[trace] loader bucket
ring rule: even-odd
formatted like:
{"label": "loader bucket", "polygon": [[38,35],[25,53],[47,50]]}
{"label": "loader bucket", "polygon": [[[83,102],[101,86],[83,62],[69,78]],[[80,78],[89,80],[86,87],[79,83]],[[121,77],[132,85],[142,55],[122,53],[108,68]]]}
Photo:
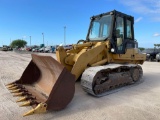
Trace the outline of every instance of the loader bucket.
{"label": "loader bucket", "polygon": [[44,112],[47,110],[60,110],[64,108],[69,104],[73,97],[75,90],[75,76],[69,72],[66,68],[50,56],[41,56],[33,54],[32,55],[32,59],[27,67],[23,73],[20,79],[12,83],[7,85],[8,89],[13,93],[14,93],[14,96],[23,96],[16,102],[20,102],[25,101],[21,106],[31,105],[34,108],[23,116],[29,115],[35,113],[39,113]]}

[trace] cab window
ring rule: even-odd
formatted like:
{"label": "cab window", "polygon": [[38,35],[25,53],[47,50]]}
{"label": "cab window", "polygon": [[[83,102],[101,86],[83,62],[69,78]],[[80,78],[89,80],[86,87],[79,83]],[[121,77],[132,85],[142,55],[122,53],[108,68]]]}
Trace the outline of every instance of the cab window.
{"label": "cab window", "polygon": [[132,35],[131,22],[132,21],[128,20],[127,21],[126,25],[127,23],[126,33],[127,31],[126,36],[127,38],[132,39]]}
{"label": "cab window", "polygon": [[123,38],[124,36],[124,25],[123,18],[121,17],[117,17],[116,22],[116,37],[119,38]]}

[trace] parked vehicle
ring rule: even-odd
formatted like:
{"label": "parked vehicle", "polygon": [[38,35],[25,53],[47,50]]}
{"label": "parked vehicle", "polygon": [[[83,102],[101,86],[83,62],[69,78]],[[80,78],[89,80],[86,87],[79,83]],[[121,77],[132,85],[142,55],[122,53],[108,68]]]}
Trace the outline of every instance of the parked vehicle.
{"label": "parked vehicle", "polygon": [[6,45],[2,45],[4,46],[0,49],[3,51],[9,51],[14,50],[12,48]]}
{"label": "parked vehicle", "polygon": [[159,62],[160,62],[160,53],[156,54],[156,61]]}
{"label": "parked vehicle", "polygon": [[29,47],[25,49],[28,51],[32,51],[32,49],[33,48]]}
{"label": "parked vehicle", "polygon": [[8,51],[8,47],[5,45],[3,45],[2,50],[3,51]]}
{"label": "parked vehicle", "polygon": [[52,53],[56,51],[56,46],[52,46],[51,53],[52,51]]}
{"label": "parked vehicle", "polygon": [[146,56],[146,60],[151,61],[155,60],[156,56],[156,54],[160,53],[158,52],[154,52],[154,51],[150,53],[147,53]]}
{"label": "parked vehicle", "polygon": [[38,52],[44,52],[45,48],[46,47],[43,47],[39,49]]}
{"label": "parked vehicle", "polygon": [[46,48],[45,46],[44,52],[47,52],[45,53],[50,52],[51,52],[52,48],[52,46],[47,46]]}
{"label": "parked vehicle", "polygon": [[72,45],[65,45],[63,46],[65,50],[70,50],[72,47]]}
{"label": "parked vehicle", "polygon": [[160,51],[157,49],[147,49],[142,52],[143,53],[147,54],[146,55],[146,60],[150,61],[154,61],[156,58],[156,53],[157,55]]}
{"label": "parked vehicle", "polygon": [[33,47],[32,52],[38,52],[39,48],[34,48]]}

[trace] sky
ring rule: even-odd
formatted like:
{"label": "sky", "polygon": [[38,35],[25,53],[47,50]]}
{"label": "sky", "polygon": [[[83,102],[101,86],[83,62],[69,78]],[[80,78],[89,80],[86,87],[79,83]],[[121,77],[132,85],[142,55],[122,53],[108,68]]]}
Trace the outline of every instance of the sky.
{"label": "sky", "polygon": [[66,25],[65,34],[65,40],[66,44],[75,44],[78,40],[82,39],[86,39],[87,34],[91,16],[96,15],[114,10],[114,9],[132,16],[134,16],[135,22],[134,24],[135,38],[138,42],[140,47],[150,48],[154,47],[154,44],[160,44],[160,0],[0,0],[0,46],[5,45],[9,45],[13,40],[18,39],[22,39],[27,41],[27,45],[30,45],[30,35],[31,37],[31,45],[39,45],[43,43],[43,34],[44,36],[44,41],[45,45],[54,45],[64,43],[64,28]]}

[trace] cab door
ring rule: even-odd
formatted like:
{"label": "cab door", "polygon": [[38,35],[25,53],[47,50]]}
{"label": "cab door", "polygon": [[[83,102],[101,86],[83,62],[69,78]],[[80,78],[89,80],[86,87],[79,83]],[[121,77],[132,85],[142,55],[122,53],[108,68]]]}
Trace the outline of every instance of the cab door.
{"label": "cab door", "polygon": [[116,17],[115,26],[115,36],[116,52],[118,54],[125,54],[126,50],[127,49],[136,48],[138,47],[138,43],[137,42],[136,43],[134,39],[133,24],[133,20],[128,17],[124,16],[118,16]]}
{"label": "cab door", "polygon": [[118,16],[116,17],[115,28],[115,39],[116,49],[116,53],[120,54],[124,54],[124,48],[125,50],[124,45],[124,43],[123,45],[124,41],[124,18],[120,16]]}

